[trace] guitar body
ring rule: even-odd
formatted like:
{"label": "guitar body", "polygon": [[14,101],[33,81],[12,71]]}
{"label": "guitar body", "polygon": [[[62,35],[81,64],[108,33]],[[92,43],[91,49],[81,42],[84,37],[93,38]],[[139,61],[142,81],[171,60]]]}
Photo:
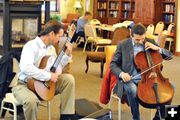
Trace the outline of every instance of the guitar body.
{"label": "guitar body", "polygon": [[[50,80],[45,82],[33,79],[29,79],[27,82],[27,85],[29,89],[37,94],[38,96],[39,97],[43,100],[49,101],[49,100],[53,99],[53,98],[55,94],[55,83],[51,81]],[[40,64],[39,68],[42,69],[44,69],[46,67],[47,63],[48,60],[50,56],[44,56],[41,61]]]}
{"label": "guitar body", "polygon": [[[52,99],[53,99],[53,98],[55,94],[55,83],[50,80],[48,81],[41,81],[33,79],[29,80],[28,79],[27,84],[28,88],[37,94],[40,99],[48,101]],[[54,62],[54,63],[50,69],[51,72],[55,72],[57,67],[62,59],[63,56],[66,49],[67,38],[65,36],[64,38],[66,41],[63,47],[62,48],[62,49],[58,56]],[[50,56],[44,56],[41,61],[39,67],[41,69],[47,68],[46,67],[48,62],[48,58],[49,60]],[[73,36],[75,31],[75,28],[71,28],[73,29],[70,29],[68,36]],[[71,40],[70,42],[72,42]]]}

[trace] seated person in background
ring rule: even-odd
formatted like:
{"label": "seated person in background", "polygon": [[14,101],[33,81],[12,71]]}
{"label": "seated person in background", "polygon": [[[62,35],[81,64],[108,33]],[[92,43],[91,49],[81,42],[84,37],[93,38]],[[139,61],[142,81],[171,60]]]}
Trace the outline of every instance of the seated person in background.
{"label": "seated person in background", "polygon": [[[118,44],[117,48],[111,63],[110,66],[111,71],[114,73],[117,78],[119,78],[118,82],[115,87],[114,90],[114,92],[119,96],[117,97],[122,97],[123,93],[125,92],[127,95],[128,102],[130,106],[132,115],[134,117],[131,119],[136,120],[140,120],[139,105],[138,99],[136,93],[137,95],[137,87],[138,83],[141,79],[141,78],[140,74],[139,76],[135,78],[132,77],[134,76],[141,73],[140,72],[136,67],[136,66],[134,62],[134,58],[138,52],[143,51],[144,51],[144,46],[146,49],[151,49],[159,52],[163,57],[164,58],[168,59],[172,59],[172,55],[169,51],[162,48],[158,47],[156,43],[152,40],[145,38],[146,28],[141,24],[137,24],[131,28],[131,37],[127,39],[126,39]],[[162,105],[161,104],[160,109],[162,117],[164,117],[164,106]],[[153,120],[159,120],[159,115],[157,111],[156,114]],[[144,45],[144,43],[145,39],[146,41]]]}
{"label": "seated person in background", "polygon": [[77,22],[77,26],[74,36],[73,36],[71,41],[73,42],[77,42],[76,41],[79,36],[81,37],[84,37],[84,41],[85,39],[84,26],[88,21],[89,20],[90,20],[92,16],[91,13],[86,11],[84,15],[85,16],[80,17]]}
{"label": "seated person in background", "polygon": [[[57,66],[58,70],[54,73],[49,70],[41,69],[39,67],[41,60],[44,56],[49,55],[52,57],[51,61],[55,61],[55,56],[52,55],[56,55],[53,45],[57,44],[64,32],[63,30],[63,26],[61,24],[54,20],[47,22],[45,26],[45,27],[35,39],[31,40],[24,45],[21,56],[20,63],[20,71],[18,75],[19,80],[17,86],[13,87],[12,91],[15,97],[19,103],[23,105],[23,109],[25,117],[26,120],[37,120],[37,116],[38,108],[40,101],[36,94],[27,87],[27,83],[29,79],[34,79],[42,81],[51,81],[55,83],[55,94],[60,94],[60,119],[63,120],[74,120],[75,106],[75,86],[74,77],[70,74],[62,74],[61,72],[63,68],[69,61],[72,57],[72,47],[69,43],[68,45],[64,55],[58,67]],[[54,52],[49,50],[53,50],[54,49]],[[48,66],[50,65],[47,62]]]}

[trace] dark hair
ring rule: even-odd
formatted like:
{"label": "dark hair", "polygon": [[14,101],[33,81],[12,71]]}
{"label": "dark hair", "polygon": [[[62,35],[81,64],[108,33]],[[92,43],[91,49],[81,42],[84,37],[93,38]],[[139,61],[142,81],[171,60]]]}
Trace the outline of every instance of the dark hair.
{"label": "dark hair", "polygon": [[145,34],[146,30],[145,26],[143,24],[139,23],[135,25],[134,25],[131,30],[131,34],[133,37],[133,34],[141,35]]}
{"label": "dark hair", "polygon": [[88,15],[92,15],[91,12],[87,11],[86,11],[84,15],[87,16]]}
{"label": "dark hair", "polygon": [[58,33],[60,29],[63,29],[63,25],[55,20],[51,20],[49,21],[45,24],[45,25],[44,29],[38,34],[39,37],[42,36],[46,35],[52,31],[56,34]]}
{"label": "dark hair", "polygon": [[76,26],[77,26],[77,20],[75,19],[73,19],[70,25],[73,24]]}
{"label": "dark hair", "polygon": [[134,22],[133,22],[127,26],[127,27],[130,31],[135,24]]}

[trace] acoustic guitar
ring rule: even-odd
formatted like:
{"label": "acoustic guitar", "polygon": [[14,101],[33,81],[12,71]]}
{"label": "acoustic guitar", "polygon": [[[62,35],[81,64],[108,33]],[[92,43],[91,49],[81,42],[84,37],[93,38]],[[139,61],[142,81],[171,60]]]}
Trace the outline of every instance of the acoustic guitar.
{"label": "acoustic guitar", "polygon": [[[40,99],[47,101],[52,100],[55,94],[55,83],[52,81],[51,80],[47,81],[42,81],[33,79],[29,79],[27,82],[27,85],[29,89],[37,94]],[[66,47],[66,42],[68,41],[66,38],[66,41],[61,51],[55,60],[54,63],[50,69],[50,72],[56,72],[56,70],[58,66],[62,59],[62,58],[65,53]],[[42,69],[46,68],[48,59],[51,57],[49,56],[44,56],[41,61],[40,64],[39,68]],[[73,29],[68,33],[72,36],[73,36],[75,29]]]}

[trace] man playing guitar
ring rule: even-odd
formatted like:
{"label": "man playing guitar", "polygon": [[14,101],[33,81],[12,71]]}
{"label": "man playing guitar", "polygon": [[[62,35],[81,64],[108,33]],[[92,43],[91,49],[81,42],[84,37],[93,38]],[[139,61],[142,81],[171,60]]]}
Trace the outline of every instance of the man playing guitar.
{"label": "man playing guitar", "polygon": [[[46,23],[45,27],[35,39],[31,40],[25,44],[22,51],[20,63],[19,68],[20,66],[20,71],[18,75],[19,80],[17,86],[15,86],[12,90],[13,93],[18,102],[22,104],[23,106],[24,115],[26,120],[37,120],[37,116],[38,108],[40,102],[39,98],[36,93],[30,90],[27,86],[28,80],[33,79],[40,81],[47,82],[49,81],[55,84],[55,94],[61,94],[60,97],[60,116],[61,120],[69,120],[73,119],[74,120],[74,114],[75,110],[74,106],[75,98],[75,86],[74,77],[70,74],[62,74],[61,72],[64,66],[71,60],[72,56],[71,51],[72,53],[72,48],[71,44],[66,44],[67,49],[65,50],[62,58],[55,72],[53,72],[49,70],[43,69],[39,67],[41,62],[42,58],[47,55],[52,56],[56,54],[53,45],[58,44],[61,36],[62,38],[64,31],[63,32],[63,27],[61,24],[54,20],[53,20]],[[54,52],[49,52],[50,50],[54,50]]]}

